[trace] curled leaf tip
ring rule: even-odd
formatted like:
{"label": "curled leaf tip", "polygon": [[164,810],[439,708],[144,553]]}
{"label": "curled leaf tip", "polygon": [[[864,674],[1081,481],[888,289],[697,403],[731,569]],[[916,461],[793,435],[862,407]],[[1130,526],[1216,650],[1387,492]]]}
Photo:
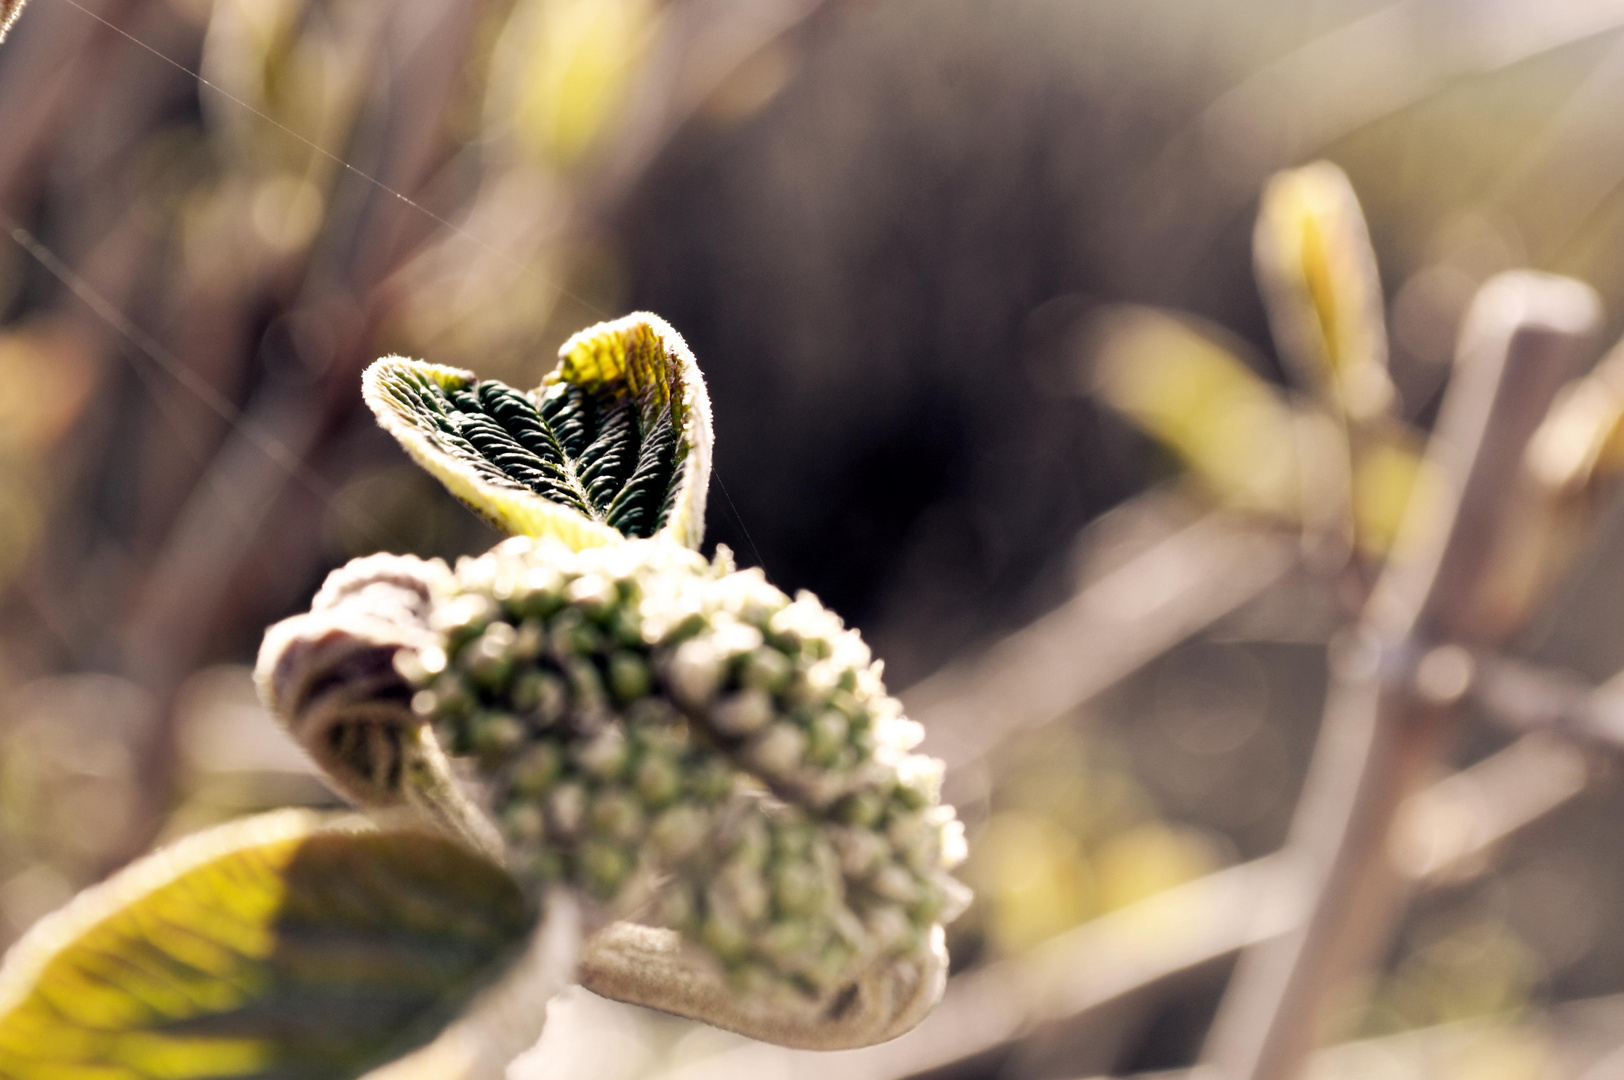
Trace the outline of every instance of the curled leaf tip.
{"label": "curled leaf tip", "polygon": [[363,395],[385,428],[455,495],[497,527],[514,534],[554,537],[577,549],[636,538],[663,537],[696,548],[702,537],[712,438],[710,405],[699,370],[682,338],[658,316],[640,312],[578,332],[561,349],[559,364],[535,391],[520,391],[466,371],[399,357],[382,358],[364,373]]}

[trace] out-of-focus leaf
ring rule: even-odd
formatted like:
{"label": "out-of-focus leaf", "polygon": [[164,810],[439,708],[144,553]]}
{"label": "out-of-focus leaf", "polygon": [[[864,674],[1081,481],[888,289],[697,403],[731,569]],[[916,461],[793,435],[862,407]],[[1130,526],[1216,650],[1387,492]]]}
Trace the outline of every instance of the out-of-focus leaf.
{"label": "out-of-focus leaf", "polygon": [[1215,338],[1181,319],[1149,309],[1123,308],[1104,319],[1096,357],[1096,387],[1105,400],[1155,437],[1173,448],[1224,503],[1296,520],[1301,516],[1294,412],[1278,393]]}
{"label": "out-of-focus leaf", "polygon": [[1526,461],[1530,473],[1547,491],[1569,497],[1582,495],[1597,483],[1618,475],[1624,468],[1624,345],[1616,346],[1590,373],[1564,388],[1529,444]]}
{"label": "out-of-focus leaf", "polygon": [[1386,411],[1394,395],[1387,371],[1387,346],[1382,295],[1368,232],[1356,197],[1343,171],[1328,162],[1319,162],[1275,175],[1265,189],[1254,234],[1255,268],[1278,347],[1306,384],[1355,421],[1365,421]]}
{"label": "out-of-focus leaf", "polygon": [[516,144],[543,160],[566,166],[582,157],[615,116],[646,49],[659,9],[649,0],[530,0],[517,6],[499,47],[490,108],[492,117],[512,118]]}
{"label": "out-of-focus leaf", "polygon": [[95,385],[95,361],[91,343],[79,329],[63,320],[38,319],[0,334],[0,451],[16,454],[32,454],[52,446],[79,417]]}
{"label": "out-of-focus leaf", "polygon": [[43,920],[9,953],[0,974],[0,1074],[11,1080],[178,1080],[224,1077],[348,1079],[427,1040],[464,1001],[505,967],[533,926],[531,910],[505,871],[449,840],[414,828],[336,821],[303,811],[285,811],[217,827],[147,857]]}
{"label": "out-of-focus leaf", "polygon": [[1382,558],[1391,550],[1418,485],[1423,483],[1425,465],[1420,439],[1408,429],[1394,424],[1376,426],[1361,442],[1353,463],[1352,502],[1356,537],[1361,553],[1371,558]]}
{"label": "out-of-focus leaf", "polygon": [[398,438],[412,456],[472,508],[509,533],[557,537],[577,549],[634,537],[665,536],[695,548],[702,536],[712,437],[708,396],[691,354],[676,332],[656,316],[639,314],[589,328],[564,343],[559,366],[536,391],[522,392],[462,370],[394,357],[378,361],[366,373],[362,392],[383,426]]}

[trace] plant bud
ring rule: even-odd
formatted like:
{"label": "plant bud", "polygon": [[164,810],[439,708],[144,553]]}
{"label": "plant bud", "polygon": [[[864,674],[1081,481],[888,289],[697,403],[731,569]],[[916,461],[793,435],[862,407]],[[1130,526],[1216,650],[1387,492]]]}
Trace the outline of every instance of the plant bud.
{"label": "plant bud", "polygon": [[565,590],[565,595],[569,603],[595,622],[604,620],[609,616],[618,600],[617,592],[613,584],[599,574],[585,574],[569,583]]}
{"label": "plant bud", "polygon": [[660,809],[674,801],[681,794],[682,776],[677,765],[669,756],[651,752],[640,759],[634,770],[634,785],[645,806],[651,809]]}
{"label": "plant bud", "polygon": [[484,713],[474,718],[469,727],[469,744],[473,752],[484,757],[495,757],[514,750],[525,741],[526,733],[524,726],[512,716],[504,713]]}
{"label": "plant bud", "polygon": [[510,842],[521,845],[533,845],[539,843],[545,836],[545,818],[541,809],[534,802],[515,802],[503,813],[502,822],[506,834]]}
{"label": "plant bud", "polygon": [[618,703],[625,705],[644,697],[650,692],[652,681],[647,664],[636,654],[622,650],[611,654],[608,664],[608,681],[611,692]]}
{"label": "plant bud", "polygon": [[774,724],[747,747],[746,756],[750,763],[769,776],[776,778],[790,778],[801,764],[807,750],[807,735],[797,726],[787,721]]}
{"label": "plant bud", "polygon": [[454,646],[466,641],[482,631],[486,625],[497,613],[496,605],[487,597],[475,592],[466,592],[434,607],[430,616],[430,627],[443,635]]}
{"label": "plant bud", "polygon": [[831,708],[816,715],[808,728],[807,759],[816,764],[828,766],[837,762],[850,732],[850,722],[845,715]]}
{"label": "plant bud", "polygon": [[577,745],[572,755],[574,760],[585,772],[602,781],[618,780],[625,772],[630,762],[630,754],[625,735],[618,727],[610,726],[604,728],[585,742]]}
{"label": "plant bud", "polygon": [[698,710],[708,706],[720,683],[722,675],[721,657],[707,638],[694,638],[681,644],[672,656],[667,677],[673,693],[679,703],[686,707]]}
{"label": "plant bud", "polygon": [[740,737],[752,734],[766,727],[773,719],[773,708],[771,700],[766,693],[758,689],[747,689],[724,698],[714,706],[709,715],[709,725],[724,736]]}
{"label": "plant bud", "polygon": [[772,873],[772,897],[777,910],[784,915],[804,915],[815,911],[821,904],[823,897],[822,883],[816,869],[804,864],[789,862],[775,866]]}
{"label": "plant bud", "polygon": [[903,867],[893,863],[889,863],[880,867],[869,880],[868,887],[878,896],[904,905],[916,902],[920,897],[921,889],[916,879]]}
{"label": "plant bud", "polygon": [[584,823],[588,800],[586,790],[578,783],[568,782],[557,785],[548,796],[546,808],[548,824],[552,830],[562,838],[568,839],[578,835]]}
{"label": "plant bud", "polygon": [[545,670],[530,669],[521,673],[513,682],[511,697],[514,708],[537,728],[545,728],[555,723],[564,716],[568,703],[568,696],[563,682],[559,677]]}
{"label": "plant bud", "polygon": [[612,789],[596,796],[593,800],[590,817],[594,830],[609,839],[628,844],[638,840],[643,833],[644,817],[641,805],[631,794],[623,790]]}
{"label": "plant bud", "polygon": [[659,855],[669,862],[683,859],[696,851],[707,838],[708,822],[706,814],[696,807],[680,804],[661,813],[654,821],[650,830],[650,837]]}
{"label": "plant bud", "polygon": [[579,863],[586,885],[598,895],[605,898],[612,896],[628,875],[632,867],[632,861],[625,849],[615,844],[598,841],[587,841],[580,846]]}
{"label": "plant bud", "polygon": [[764,645],[750,652],[740,667],[738,676],[740,684],[746,688],[774,695],[785,689],[794,673],[792,661],[781,652],[769,646]]}
{"label": "plant bud", "polygon": [[531,746],[520,757],[514,766],[511,777],[511,786],[515,793],[525,797],[537,797],[545,793],[558,778],[562,770],[561,755],[555,746],[543,743]]}

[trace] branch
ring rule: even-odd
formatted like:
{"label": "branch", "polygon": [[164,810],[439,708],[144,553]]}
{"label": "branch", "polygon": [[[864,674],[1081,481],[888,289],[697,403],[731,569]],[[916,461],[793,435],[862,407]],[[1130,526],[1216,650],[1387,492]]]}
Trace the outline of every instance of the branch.
{"label": "branch", "polygon": [[1364,968],[1389,931],[1402,891],[1386,845],[1400,804],[1439,760],[1472,671],[1465,644],[1492,647],[1476,610],[1482,583],[1487,579],[1526,445],[1599,320],[1595,295],[1579,283],[1529,273],[1497,277],[1479,292],[1464,328],[1460,356],[1427,456],[1428,493],[1411,506],[1396,553],[1372,594],[1354,642],[1339,652],[1319,743],[1285,856],[1302,874],[1314,897],[1308,920],[1282,938],[1248,949],[1210,1033],[1202,1061],[1208,1074],[1237,1080],[1287,1080],[1298,1075],[1309,1054],[1326,999],[1352,974]]}
{"label": "branch", "polygon": [[[955,664],[920,682],[903,695],[909,714],[923,724],[928,734],[924,750],[944,760],[950,772],[968,768],[1016,732],[1045,724],[1064,716],[1158,656],[1264,592],[1299,563],[1296,539],[1249,523],[1237,515],[1215,511],[1171,533],[1085,587],[1057,609],[1000,641],[972,661]],[[1166,496],[1158,493],[1138,499],[1140,505]]]}

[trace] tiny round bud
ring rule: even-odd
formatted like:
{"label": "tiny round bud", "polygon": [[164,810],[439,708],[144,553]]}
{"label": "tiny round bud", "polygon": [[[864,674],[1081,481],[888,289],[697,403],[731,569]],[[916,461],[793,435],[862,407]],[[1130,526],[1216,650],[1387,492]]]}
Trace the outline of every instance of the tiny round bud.
{"label": "tiny round bud", "polygon": [[846,824],[861,828],[870,828],[877,824],[884,810],[884,803],[877,794],[867,791],[854,793],[840,800],[834,808],[834,814],[836,819]]}
{"label": "tiny round bud", "polygon": [[719,685],[722,674],[721,656],[707,638],[695,638],[685,642],[676,649],[669,666],[668,679],[673,693],[679,702],[688,708],[701,709],[708,705]]}
{"label": "tiny round bud", "polygon": [[596,841],[588,841],[582,844],[578,858],[582,874],[589,889],[604,897],[612,896],[628,875],[632,866],[632,860],[623,848],[615,844]]}
{"label": "tiny round bud", "polygon": [[576,763],[586,772],[600,780],[609,781],[616,780],[623,776],[630,762],[630,754],[625,735],[618,727],[610,726],[604,728],[585,742],[577,745],[572,755]]}
{"label": "tiny round bud", "polygon": [[622,650],[611,654],[608,663],[608,685],[617,702],[624,705],[644,697],[650,692],[652,681],[648,667],[640,657],[633,653]]}
{"label": "tiny round bud", "polygon": [[785,915],[805,915],[813,913],[821,904],[824,898],[821,877],[812,866],[796,862],[786,862],[775,865],[772,872],[772,893],[774,905],[779,913]]}
{"label": "tiny round bud", "polygon": [[568,838],[578,835],[585,821],[588,799],[585,788],[578,783],[568,782],[557,785],[546,798],[547,819],[551,830],[561,837]]}
{"label": "tiny round bud", "polygon": [[536,659],[542,654],[546,645],[546,629],[540,618],[525,618],[517,630],[512,648],[512,654],[516,661],[527,663]]}
{"label": "tiny round bud", "polygon": [[540,807],[532,802],[516,802],[508,807],[501,818],[506,834],[511,842],[522,845],[531,845],[539,843],[545,837],[545,817]]}
{"label": "tiny round bud", "polygon": [[764,691],[757,689],[747,689],[724,698],[715,705],[710,714],[710,726],[723,735],[737,737],[752,734],[765,728],[773,718],[772,701]]}
{"label": "tiny round bud", "polygon": [[565,713],[568,703],[568,695],[563,682],[556,674],[543,670],[531,669],[523,672],[514,681],[510,695],[513,707],[536,727],[544,728],[558,721]]}
{"label": "tiny round bud", "polygon": [[792,661],[778,650],[764,645],[748,654],[740,666],[738,675],[739,683],[746,688],[761,691],[768,694],[776,694],[787,686],[794,672]]}
{"label": "tiny round bud", "polygon": [[828,709],[814,717],[808,729],[807,758],[815,764],[826,766],[832,765],[839,759],[841,750],[845,747],[850,730],[850,720],[838,710]]}
{"label": "tiny round bud", "polygon": [[558,778],[562,770],[561,756],[556,746],[543,743],[533,745],[524,751],[513,767],[511,785],[514,792],[524,797],[535,797],[544,794]]}
{"label": "tiny round bud", "polygon": [[595,621],[600,621],[610,615],[619,598],[614,585],[600,574],[585,574],[570,582],[565,591],[567,601]]}
{"label": "tiny round bud", "polygon": [[636,765],[634,772],[634,783],[639,796],[649,809],[659,809],[673,802],[681,793],[682,777],[677,764],[669,757],[663,754],[651,753],[643,756]]}
{"label": "tiny round bud", "polygon": [[469,741],[472,751],[483,756],[497,756],[514,750],[525,741],[526,733],[524,726],[515,718],[506,713],[484,713],[474,718],[469,727]]}
{"label": "tiny round bud", "polygon": [[708,757],[690,771],[689,786],[695,798],[703,803],[712,804],[719,802],[732,793],[737,777],[735,771],[722,758]]}
{"label": "tiny round bud", "polygon": [[707,837],[707,819],[705,813],[695,806],[677,805],[661,813],[654,821],[650,830],[650,837],[658,853],[667,861],[675,861],[686,857],[698,849]]}
{"label": "tiny round bud", "polygon": [[631,794],[623,790],[615,789],[599,794],[593,799],[590,814],[592,825],[595,831],[608,838],[623,843],[631,843],[640,838],[644,827],[644,815],[641,805]]}

